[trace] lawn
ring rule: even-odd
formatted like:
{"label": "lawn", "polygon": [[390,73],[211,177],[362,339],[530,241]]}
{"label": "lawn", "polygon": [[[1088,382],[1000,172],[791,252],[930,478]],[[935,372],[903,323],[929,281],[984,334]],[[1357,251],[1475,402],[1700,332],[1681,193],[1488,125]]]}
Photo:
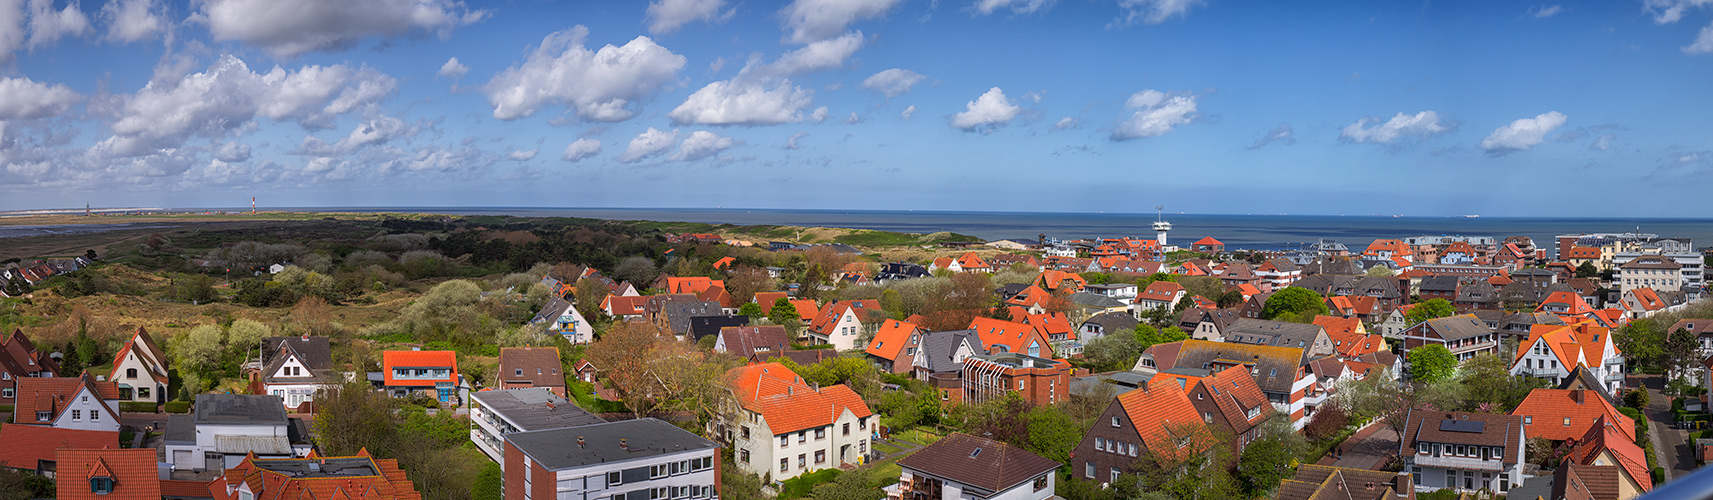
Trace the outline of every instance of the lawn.
{"label": "lawn", "polygon": [[933,444],[939,440],[941,436],[926,431],[920,428],[914,428],[907,431],[892,434],[893,438],[913,442],[925,446]]}
{"label": "lawn", "polygon": [[901,451],[901,448],[882,441],[877,441],[873,443],[873,447],[875,450],[888,455]]}

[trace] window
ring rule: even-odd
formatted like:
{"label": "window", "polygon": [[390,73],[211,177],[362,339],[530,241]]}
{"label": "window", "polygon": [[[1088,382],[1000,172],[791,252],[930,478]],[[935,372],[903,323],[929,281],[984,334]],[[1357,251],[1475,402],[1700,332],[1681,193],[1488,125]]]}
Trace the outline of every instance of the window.
{"label": "window", "polygon": [[826,430],[825,428],[816,428],[815,431],[815,440],[821,440],[825,438]]}
{"label": "window", "polygon": [[742,426],[740,434],[743,439],[750,439],[750,429],[746,426]]}
{"label": "window", "polygon": [[1105,442],[1104,438],[1096,436],[1094,442],[1096,450],[1105,450]]}
{"label": "window", "polygon": [[846,436],[850,435],[850,427],[849,422],[842,424],[842,435]]}
{"label": "window", "polygon": [[815,459],[814,463],[819,464],[825,463],[825,450],[817,450],[815,453]]}
{"label": "window", "polygon": [[523,371],[520,367],[520,369],[514,369],[514,376],[521,376],[523,375]]}
{"label": "window", "polygon": [[1049,476],[1044,475],[1035,479],[1032,486],[1034,491],[1038,492],[1046,488],[1048,484],[1048,480]]}
{"label": "window", "polygon": [[1128,455],[1135,458],[1138,454],[1138,445],[1132,442],[1129,446],[1129,451]]}
{"label": "window", "polygon": [[37,421],[45,422],[51,420],[52,416],[51,412],[47,411],[37,411],[36,416]]}
{"label": "window", "polygon": [[788,458],[780,458],[779,471],[782,472],[786,472],[788,469]]}
{"label": "window", "polygon": [[863,418],[859,418],[859,429],[863,429],[866,430],[866,423],[867,417],[861,417]]}
{"label": "window", "polygon": [[1571,417],[1565,417],[1563,420],[1563,425],[1567,427],[1571,425]]}
{"label": "window", "polygon": [[1111,418],[1111,427],[1120,427],[1121,425],[1120,421],[1120,417],[1115,416]]}
{"label": "window", "polygon": [[803,468],[807,465],[806,458],[806,454],[799,454],[797,463],[799,468]]}
{"label": "window", "polygon": [[607,483],[608,487],[622,484],[622,477],[619,471],[608,472],[607,479]]}
{"label": "window", "polygon": [[1525,416],[1524,419],[1524,424],[1527,425],[1531,425],[1532,423],[1532,416]]}
{"label": "window", "polygon": [[740,458],[743,463],[750,463],[750,451],[747,449],[741,449],[740,452]]}
{"label": "window", "polygon": [[90,415],[90,419],[93,423],[93,421],[99,421],[100,413],[91,409]]}
{"label": "window", "polygon": [[1095,468],[1093,462],[1085,462],[1085,478],[1092,479],[1094,478],[1094,472]]}
{"label": "window", "polygon": [[783,435],[779,437],[780,443],[780,447],[783,448],[787,447],[789,443],[789,435]]}
{"label": "window", "polygon": [[862,439],[864,440],[859,440],[859,455],[866,455],[867,452],[866,439]]}
{"label": "window", "polygon": [[0,397],[10,399],[15,397],[14,388],[5,388],[0,390]]}
{"label": "window", "polygon": [[91,489],[92,493],[99,495],[105,495],[111,493],[113,490],[113,479],[109,477],[95,477],[90,479]]}
{"label": "window", "polygon": [[807,431],[798,431],[797,442],[801,444],[802,443],[806,442],[807,438]]}
{"label": "window", "polygon": [[77,420],[81,420],[81,411],[79,410],[72,410],[72,420],[76,421]]}
{"label": "window", "polygon": [[133,379],[137,378],[138,374],[136,368],[128,368],[126,371],[127,378]]}
{"label": "window", "polygon": [[1110,468],[1110,477],[1109,481],[1115,482],[1119,479],[1121,472],[1116,468]]}

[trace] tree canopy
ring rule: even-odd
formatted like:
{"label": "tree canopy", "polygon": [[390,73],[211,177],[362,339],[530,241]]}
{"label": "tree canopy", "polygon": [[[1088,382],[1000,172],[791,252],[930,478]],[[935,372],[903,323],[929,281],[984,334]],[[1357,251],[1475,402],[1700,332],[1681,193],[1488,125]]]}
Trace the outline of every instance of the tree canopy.
{"label": "tree canopy", "polygon": [[1429,344],[1409,350],[1408,360],[1411,365],[1410,373],[1413,380],[1424,383],[1432,383],[1437,381],[1450,379],[1455,373],[1458,367],[1458,362],[1455,356],[1445,346],[1438,344]]}
{"label": "tree canopy", "polygon": [[1440,298],[1436,298],[1416,304],[1406,315],[1406,322],[1412,326],[1431,319],[1451,316],[1456,313],[1455,307],[1450,302]]}
{"label": "tree canopy", "polygon": [[1320,295],[1312,290],[1294,286],[1280,290],[1268,298],[1263,308],[1262,315],[1264,319],[1275,319],[1284,313],[1291,313],[1294,317],[1311,319],[1316,315],[1323,315],[1328,313],[1329,309]]}

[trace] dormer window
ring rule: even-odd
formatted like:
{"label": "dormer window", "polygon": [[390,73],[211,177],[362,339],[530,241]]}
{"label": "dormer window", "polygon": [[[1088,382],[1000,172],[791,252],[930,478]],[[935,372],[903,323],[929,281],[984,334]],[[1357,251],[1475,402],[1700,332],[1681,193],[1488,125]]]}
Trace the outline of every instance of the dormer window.
{"label": "dormer window", "polygon": [[98,495],[106,495],[112,493],[114,486],[114,480],[110,477],[94,477],[90,478],[91,492]]}

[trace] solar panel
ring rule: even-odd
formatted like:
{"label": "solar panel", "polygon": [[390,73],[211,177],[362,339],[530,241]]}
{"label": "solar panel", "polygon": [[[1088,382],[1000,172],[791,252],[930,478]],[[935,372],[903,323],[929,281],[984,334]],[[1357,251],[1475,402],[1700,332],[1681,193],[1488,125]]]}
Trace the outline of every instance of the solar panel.
{"label": "solar panel", "polygon": [[1485,422],[1481,421],[1461,420],[1449,420],[1442,420],[1439,428],[1441,431],[1469,433],[1480,433],[1484,432],[1484,426]]}

